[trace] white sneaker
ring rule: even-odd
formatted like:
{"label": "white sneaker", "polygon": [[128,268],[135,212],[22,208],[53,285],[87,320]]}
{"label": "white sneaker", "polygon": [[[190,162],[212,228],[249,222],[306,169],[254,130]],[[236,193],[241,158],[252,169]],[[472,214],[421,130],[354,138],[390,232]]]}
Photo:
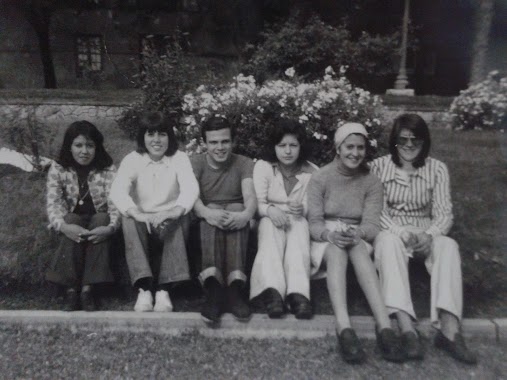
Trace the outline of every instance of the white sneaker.
{"label": "white sneaker", "polygon": [[173,310],[173,306],[170,299],[168,292],[164,290],[160,290],[156,292],[155,299],[155,305],[153,310],[156,312],[170,312]]}
{"label": "white sneaker", "polygon": [[151,291],[147,290],[139,289],[139,292],[136,303],[134,307],[134,310],[138,312],[144,312],[153,311],[153,297]]}

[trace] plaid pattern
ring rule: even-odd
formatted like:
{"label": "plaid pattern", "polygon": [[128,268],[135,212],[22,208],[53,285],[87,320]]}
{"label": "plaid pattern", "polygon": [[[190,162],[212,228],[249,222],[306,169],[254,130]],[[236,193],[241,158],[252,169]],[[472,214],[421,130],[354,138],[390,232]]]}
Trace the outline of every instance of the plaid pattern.
{"label": "plaid pattern", "polygon": [[[49,170],[47,180],[47,212],[50,224],[49,227],[58,231],[63,221],[64,216],[73,211],[75,208],[79,199],[79,188],[77,172],[72,168],[66,169],[54,161]],[[120,213],[114,205],[109,199],[109,192],[117,169],[113,165],[103,170],[99,171],[95,169],[91,170],[88,177],[88,183],[93,204],[97,213],[104,212],[108,213],[110,220],[109,226],[111,226],[116,230],[120,227]]]}

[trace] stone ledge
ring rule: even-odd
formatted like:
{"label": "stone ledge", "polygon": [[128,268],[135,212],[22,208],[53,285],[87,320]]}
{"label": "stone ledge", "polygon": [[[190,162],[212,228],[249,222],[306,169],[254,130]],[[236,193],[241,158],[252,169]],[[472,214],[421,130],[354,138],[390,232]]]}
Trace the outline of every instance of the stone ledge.
{"label": "stone ledge", "polygon": [[[335,334],[335,320],[333,316],[316,315],[312,320],[297,320],[291,314],[282,319],[270,319],[266,314],[254,314],[248,323],[237,322],[230,314],[224,314],[219,328],[210,328],[203,322],[199,313],[192,312],[170,313],[142,313],[119,311],[102,311],[90,313],[81,311],[75,312],[50,311],[12,310],[0,310],[0,323],[5,326],[23,326],[24,328],[42,331],[57,327],[64,327],[76,331],[95,331],[99,329],[103,331],[140,332],[147,331],[160,334],[177,335],[186,332],[197,331],[206,336],[218,337],[253,338],[263,339],[268,338],[293,338],[302,339],[317,338]],[[464,330],[466,337],[479,337],[497,340],[497,326],[501,325],[505,337],[507,333],[507,319],[497,320],[496,324],[491,321],[483,319],[466,319],[463,323]],[[356,316],[351,318],[353,326],[361,338],[375,338],[375,326],[373,318],[368,316]],[[419,324],[418,329],[424,336],[433,336],[434,330],[426,318]]]}

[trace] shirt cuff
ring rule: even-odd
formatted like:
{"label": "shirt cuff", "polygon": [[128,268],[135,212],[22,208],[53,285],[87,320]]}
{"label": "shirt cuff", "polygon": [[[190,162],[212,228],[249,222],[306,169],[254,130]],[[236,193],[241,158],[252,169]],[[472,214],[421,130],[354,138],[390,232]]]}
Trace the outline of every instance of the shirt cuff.
{"label": "shirt cuff", "polygon": [[431,226],[424,232],[430,235],[434,238],[442,235],[442,233],[438,227],[434,225]]}

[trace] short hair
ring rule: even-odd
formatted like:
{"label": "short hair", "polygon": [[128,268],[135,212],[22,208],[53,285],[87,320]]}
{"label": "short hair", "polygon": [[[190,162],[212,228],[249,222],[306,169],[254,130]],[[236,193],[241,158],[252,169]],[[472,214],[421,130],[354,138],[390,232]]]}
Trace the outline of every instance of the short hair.
{"label": "short hair", "polygon": [[169,119],[160,112],[155,112],[145,111],[140,114],[137,135],[137,152],[141,154],[148,152],[144,140],[146,132],[160,132],[167,133],[168,137],[168,147],[164,155],[167,156],[173,156],[178,149],[178,143],[173,128]]}
{"label": "short hair", "polygon": [[300,145],[300,152],[297,161],[300,164],[308,159],[311,153],[308,136],[304,127],[299,122],[285,119],[281,119],[277,123],[271,130],[265,147],[262,153],[261,158],[269,162],[273,163],[277,162],[275,147],[282,140],[285,135],[290,134],[295,135]]}
{"label": "short hair", "polygon": [[201,135],[204,142],[206,142],[206,132],[210,131],[214,131],[224,129],[230,129],[231,139],[234,139],[235,135],[235,128],[233,124],[229,122],[226,118],[218,116],[212,116],[203,123],[201,127]]}
{"label": "short hair", "polygon": [[103,170],[113,164],[113,161],[110,155],[108,154],[103,145],[104,138],[102,134],[95,125],[85,120],[82,120],[71,123],[68,127],[65,133],[57,162],[64,168],[77,167],[78,163],[74,159],[71,151],[71,147],[74,140],[81,135],[88,139],[93,141],[95,145],[95,155],[89,166],[98,170]]}
{"label": "short hair", "polygon": [[393,162],[400,168],[402,165],[398,152],[397,146],[398,142],[398,138],[402,130],[406,129],[413,132],[414,136],[423,140],[423,144],[420,152],[412,164],[416,168],[424,166],[426,158],[428,157],[431,145],[431,141],[429,129],[427,124],[422,117],[416,114],[411,114],[407,113],[399,116],[394,120],[393,127],[390,134],[389,143],[389,150],[391,154]]}

